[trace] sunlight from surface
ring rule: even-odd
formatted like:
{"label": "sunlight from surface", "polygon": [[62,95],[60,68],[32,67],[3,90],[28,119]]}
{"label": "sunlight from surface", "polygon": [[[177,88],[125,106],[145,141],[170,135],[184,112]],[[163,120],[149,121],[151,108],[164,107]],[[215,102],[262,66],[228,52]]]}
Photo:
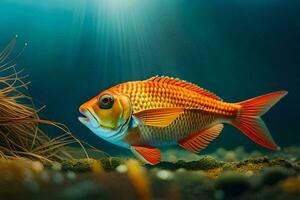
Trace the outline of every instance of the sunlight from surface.
{"label": "sunlight from surface", "polygon": [[[43,33],[39,36],[43,39],[45,47],[48,45],[48,51],[53,50],[49,47],[63,43],[65,48],[64,55],[66,61],[70,67],[76,66],[79,67],[79,63],[74,61],[74,55],[78,55],[87,54],[92,63],[92,67],[86,62],[88,69],[97,69],[95,76],[100,77],[104,75],[109,75],[112,80],[123,81],[131,79],[143,79],[156,74],[176,76],[178,70],[174,56],[177,49],[171,46],[175,43],[177,31],[181,32],[181,27],[177,21],[180,17],[178,13],[179,4],[171,0],[162,2],[158,0],[145,1],[135,0],[64,0],[66,1],[54,0],[37,1],[31,0],[26,1],[10,0],[4,0],[8,6],[13,3],[20,10],[28,10],[34,13],[28,16],[29,21],[25,24],[28,28],[37,33]],[[46,55],[58,57],[59,51],[52,51]],[[39,16],[40,24],[34,24],[30,23],[37,21],[34,16]],[[52,25],[55,29],[49,29]]]}
{"label": "sunlight from surface", "polygon": [[[179,66],[185,67],[184,59],[181,64],[175,60],[181,56],[177,54],[182,45],[190,45],[187,43],[178,43],[178,37],[184,36],[186,29],[181,27],[180,16],[180,3],[170,0],[163,1],[155,0],[148,1],[134,0],[51,0],[39,1],[29,0],[25,2],[16,0],[5,0],[9,6],[13,1],[16,8],[33,14],[27,16],[27,21],[22,23],[27,27],[26,30],[30,30],[38,34],[39,40],[44,41],[43,46],[47,46],[47,57],[53,57],[58,59],[61,57],[60,53],[64,52],[64,61],[70,69],[77,67],[78,69],[82,67],[93,72],[93,76],[103,80],[105,75],[116,82],[121,82],[129,80],[149,78],[151,76],[160,75],[179,76],[181,68],[176,67]],[[84,59],[74,60],[74,54],[80,57],[84,55]],[[60,44],[65,44],[58,50],[54,50]],[[36,43],[37,47],[41,44]],[[39,19],[35,19],[37,15]]]}
{"label": "sunlight from surface", "polygon": [[105,4],[105,5],[107,9],[111,9],[111,11],[116,10],[122,10],[127,9],[133,6],[139,2],[136,0],[102,0],[103,4]]}
{"label": "sunlight from surface", "polygon": [[109,63],[103,63],[104,60],[98,61],[107,68],[102,68],[102,72],[109,75],[109,71],[120,71],[120,69],[127,68],[119,74],[113,74],[117,80],[126,80],[126,78],[133,74],[139,74],[139,78],[143,78],[143,72],[147,69],[146,63],[153,62],[155,55],[149,55],[149,49],[153,48],[155,44],[154,42],[159,40],[156,37],[156,32],[151,25],[155,21],[149,12],[151,12],[151,8],[149,9],[146,2],[142,2],[135,0],[103,0],[98,2],[95,15],[96,19],[96,28],[97,34],[96,38],[97,48],[97,54],[102,58],[106,58],[110,57],[109,52],[115,54],[115,56],[119,57],[119,62],[113,62],[108,60],[104,61]]}

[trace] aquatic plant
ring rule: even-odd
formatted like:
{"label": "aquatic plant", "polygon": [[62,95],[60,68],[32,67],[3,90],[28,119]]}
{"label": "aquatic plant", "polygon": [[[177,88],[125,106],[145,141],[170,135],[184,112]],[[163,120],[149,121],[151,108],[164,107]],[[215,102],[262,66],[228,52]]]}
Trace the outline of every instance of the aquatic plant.
{"label": "aquatic plant", "polygon": [[[0,72],[3,76],[0,76],[0,157],[8,159],[9,158],[22,157],[49,162],[72,156],[61,147],[77,142],[81,145],[80,141],[73,136],[65,125],[47,120],[40,119],[38,113],[45,107],[36,108],[31,97],[22,92],[27,89],[27,87],[30,82],[25,80],[26,76],[21,77],[22,70],[17,71],[15,62],[22,53],[24,49],[16,56],[12,59],[8,60],[15,46],[17,37],[14,37],[0,54]],[[54,138],[49,138],[45,132],[41,129],[40,124],[49,125],[56,128],[63,133]]]}

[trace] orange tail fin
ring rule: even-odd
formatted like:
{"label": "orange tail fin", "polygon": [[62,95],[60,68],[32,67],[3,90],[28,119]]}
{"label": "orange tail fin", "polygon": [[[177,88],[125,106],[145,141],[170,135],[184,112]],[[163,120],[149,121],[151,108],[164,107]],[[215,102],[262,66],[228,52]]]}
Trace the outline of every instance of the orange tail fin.
{"label": "orange tail fin", "polygon": [[236,119],[230,123],[241,131],[252,140],[258,144],[270,149],[275,150],[280,149],[276,144],[271,136],[267,127],[263,121],[260,116],[264,114],[275,104],[283,97],[289,92],[283,91],[279,91],[264,95],[244,101],[238,103],[241,107],[240,111]]}

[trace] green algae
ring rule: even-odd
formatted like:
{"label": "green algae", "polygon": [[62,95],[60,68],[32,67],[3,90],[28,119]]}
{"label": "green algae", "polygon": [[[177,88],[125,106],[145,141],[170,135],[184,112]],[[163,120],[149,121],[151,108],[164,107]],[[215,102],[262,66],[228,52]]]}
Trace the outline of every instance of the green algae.
{"label": "green algae", "polygon": [[80,172],[84,172],[91,171],[91,160],[89,159],[68,159],[70,160],[65,160],[61,163],[62,167],[62,170],[66,171],[71,170],[69,171]]}
{"label": "green algae", "polygon": [[[87,159],[74,159],[64,160],[61,164],[62,170],[65,171],[84,172],[88,172],[92,170],[91,167],[92,161],[96,161],[93,159],[85,158]],[[95,160],[106,170],[113,170],[118,166],[123,163],[121,159],[119,158],[108,157],[106,158],[102,158],[98,160]]]}
{"label": "green algae", "polygon": [[117,168],[115,167],[117,167],[123,163],[124,163],[121,158],[107,157],[109,158],[103,158],[99,160],[101,163],[102,167],[106,170],[113,170]]}
{"label": "green algae", "polygon": [[200,160],[185,162],[187,161],[180,160],[174,163],[170,162],[166,162],[164,161],[155,166],[153,166],[147,165],[148,168],[160,168],[172,170],[182,169],[193,170],[204,170],[213,169],[221,167],[224,163],[220,161],[218,161],[214,158],[211,156],[203,156],[203,157],[199,159]]}

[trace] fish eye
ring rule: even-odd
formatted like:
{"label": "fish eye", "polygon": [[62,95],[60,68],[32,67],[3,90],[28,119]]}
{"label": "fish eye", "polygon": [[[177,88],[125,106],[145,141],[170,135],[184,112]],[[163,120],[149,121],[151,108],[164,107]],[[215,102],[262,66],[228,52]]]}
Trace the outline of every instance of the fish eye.
{"label": "fish eye", "polygon": [[113,96],[109,94],[106,94],[102,95],[99,99],[99,104],[101,109],[109,109],[113,106],[114,100]]}

